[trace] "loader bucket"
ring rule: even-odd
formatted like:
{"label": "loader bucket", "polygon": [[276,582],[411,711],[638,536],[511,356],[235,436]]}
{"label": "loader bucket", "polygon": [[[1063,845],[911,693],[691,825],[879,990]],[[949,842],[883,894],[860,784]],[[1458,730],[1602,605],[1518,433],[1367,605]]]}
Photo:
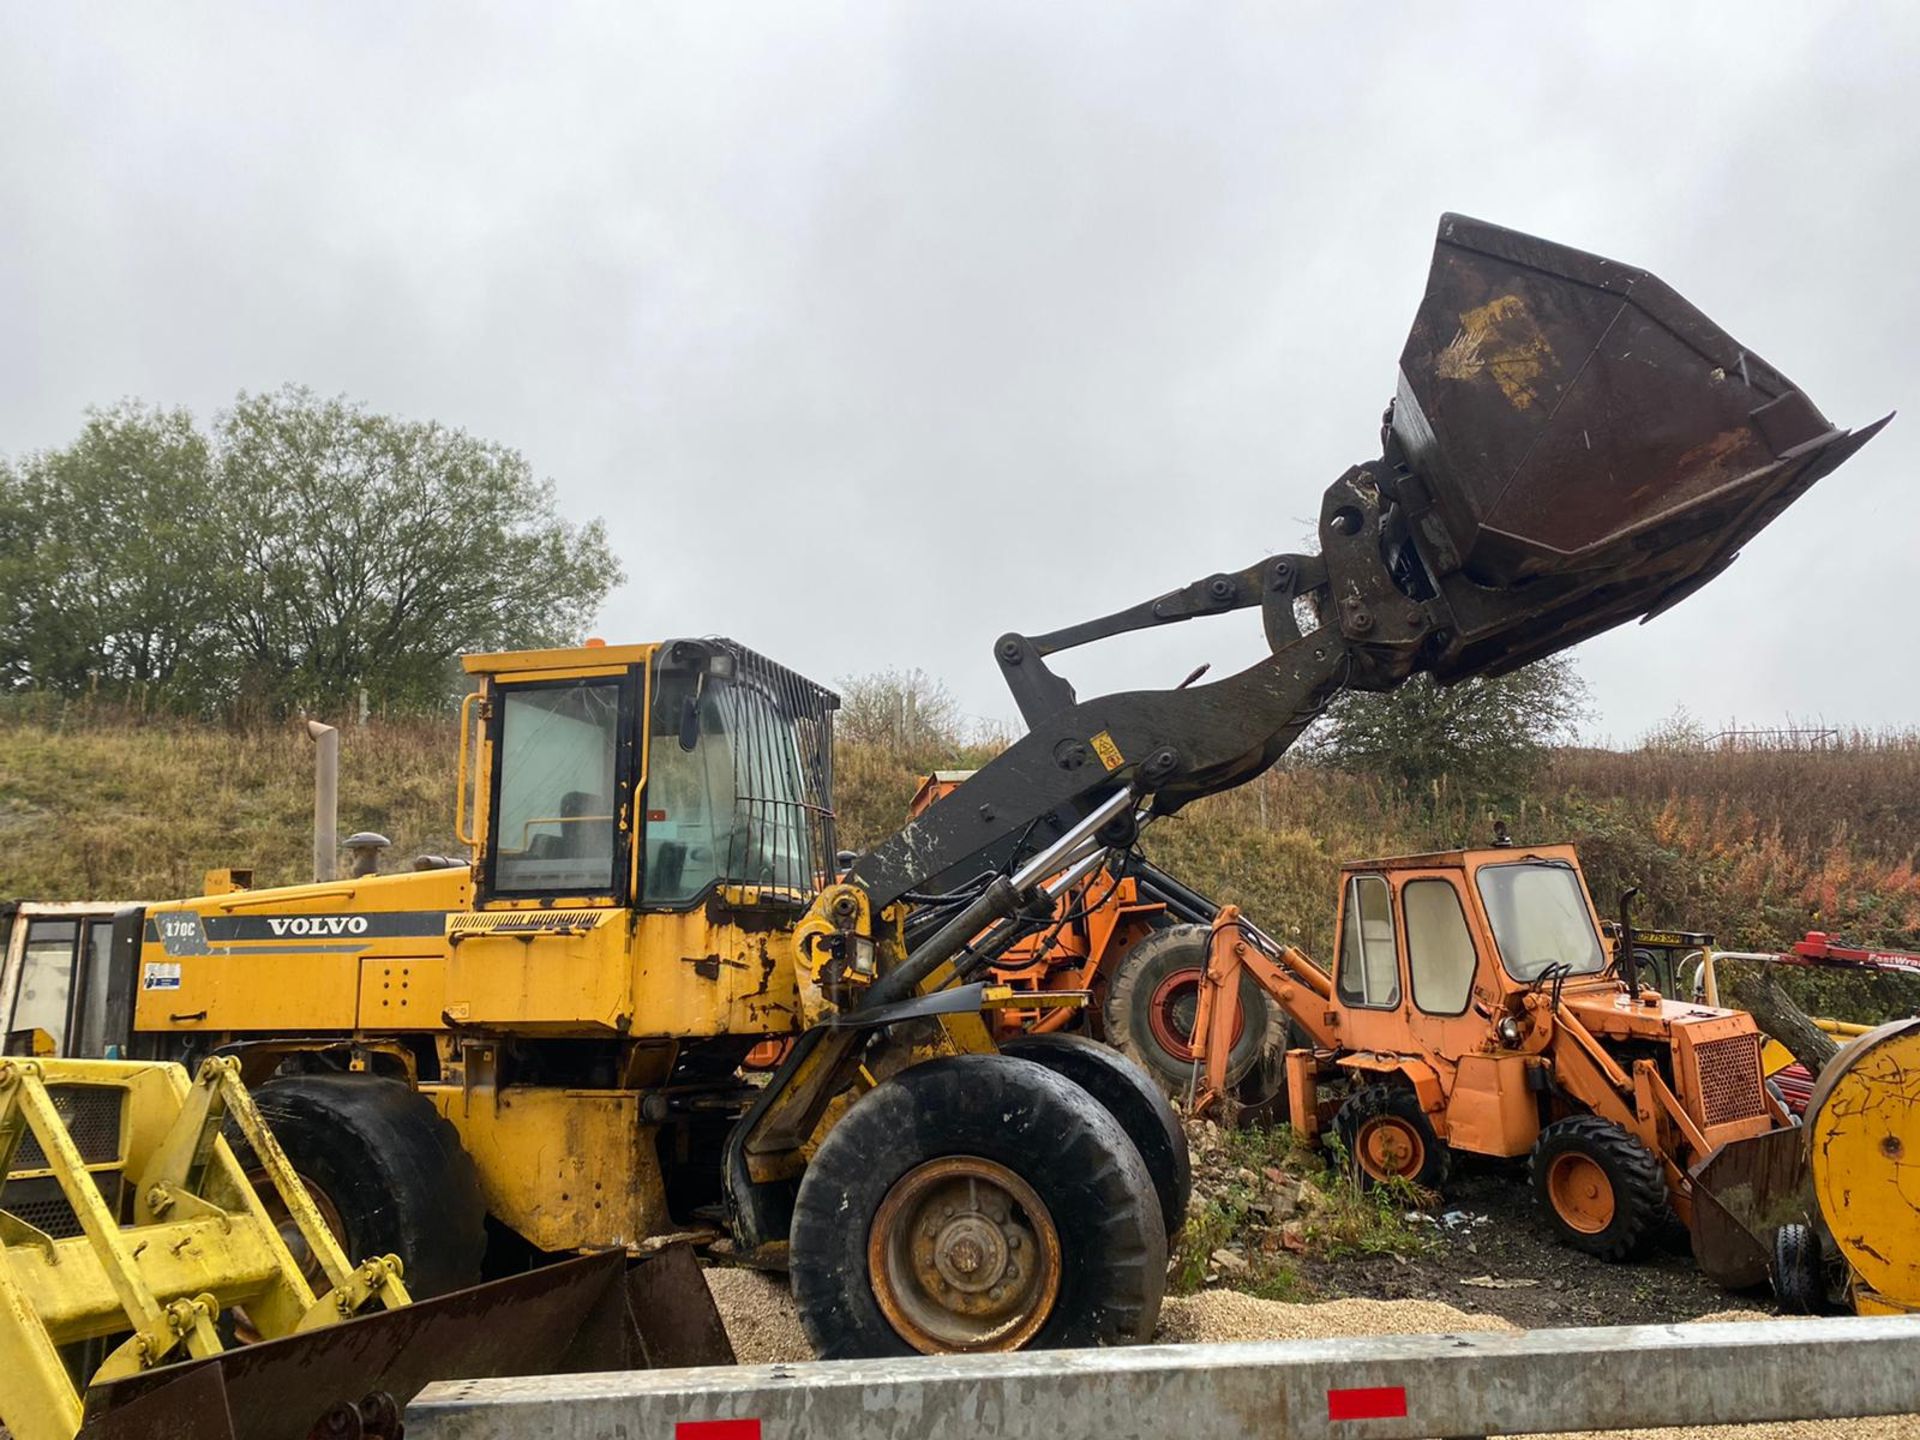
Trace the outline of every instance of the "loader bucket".
{"label": "loader bucket", "polygon": [[734,1356],[692,1252],[678,1245],[633,1264],[618,1252],[593,1253],[517,1276],[264,1343],[238,1347],[210,1359],[169,1365],[88,1389],[82,1440],[301,1440],[309,1434],[391,1434],[407,1402],[432,1382],[568,1372],[733,1363]]}
{"label": "loader bucket", "polygon": [[1657,614],[1720,572],[1745,542],[1887,422],[1853,433],[1834,427],[1793,384],[1648,272],[1463,216],[1442,216],[1425,297],[1402,355],[1390,430],[1400,460],[1426,491],[1414,504],[1424,553],[1438,580],[1455,573],[1486,593],[1484,607],[1454,601],[1460,632],[1434,669],[1441,680],[1505,671],[1630,619]]}
{"label": "loader bucket", "polygon": [[1717,1147],[1692,1170],[1691,1240],[1696,1263],[1703,1274],[1728,1289],[1748,1289],[1767,1283],[1775,1231],[1789,1223],[1812,1223],[1815,1205],[1804,1130],[1794,1125]]}

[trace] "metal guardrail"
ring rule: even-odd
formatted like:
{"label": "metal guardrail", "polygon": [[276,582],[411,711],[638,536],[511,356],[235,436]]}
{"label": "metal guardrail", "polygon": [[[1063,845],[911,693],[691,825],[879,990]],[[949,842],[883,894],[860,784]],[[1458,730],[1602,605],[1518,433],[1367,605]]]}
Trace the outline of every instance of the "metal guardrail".
{"label": "metal guardrail", "polygon": [[1920,1315],[1134,1348],[655,1371],[447,1383],[432,1386],[407,1408],[408,1440],[602,1440],[1167,1440],[1171,1437],[1285,1437],[1289,1440],[1421,1440],[1718,1423],[1920,1414]]}

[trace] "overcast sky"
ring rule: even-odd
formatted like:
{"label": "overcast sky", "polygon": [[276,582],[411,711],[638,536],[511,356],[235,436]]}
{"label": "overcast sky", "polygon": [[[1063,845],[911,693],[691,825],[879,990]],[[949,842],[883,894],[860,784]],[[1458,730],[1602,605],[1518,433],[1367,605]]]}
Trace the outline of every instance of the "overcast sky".
{"label": "overcast sky", "polygon": [[[239,392],[298,382],[397,414],[446,421],[522,449],[573,517],[604,516],[630,576],[600,626],[611,640],[726,632],[823,679],[898,665],[941,676],[974,715],[1011,719],[989,649],[1004,629],[1050,630],[1305,542],[1326,483],[1371,456],[1442,210],[1458,210],[1648,267],[1796,382],[1839,425],[1910,411],[1758,539],[1728,574],[1660,620],[1594,640],[1576,652],[1597,704],[1591,734],[1628,742],[1682,703],[1708,722],[1910,725],[1920,714],[1913,555],[1920,536],[1920,5],[994,5],[480,7],[374,4],[77,7],[30,1],[0,8],[0,453],[63,443],[91,405],[131,396],[211,414]],[[1237,668],[1263,649],[1250,611],[1063,657],[1081,692],[1175,684],[1201,659]]]}

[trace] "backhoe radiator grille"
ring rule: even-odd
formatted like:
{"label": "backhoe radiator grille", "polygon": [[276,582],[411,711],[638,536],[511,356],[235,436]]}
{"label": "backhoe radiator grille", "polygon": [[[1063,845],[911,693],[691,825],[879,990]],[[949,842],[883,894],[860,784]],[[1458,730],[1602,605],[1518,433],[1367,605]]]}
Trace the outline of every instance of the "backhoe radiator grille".
{"label": "backhoe radiator grille", "polygon": [[[56,1240],[83,1234],[79,1220],[56,1180],[49,1175],[25,1179],[11,1180],[0,1194],[0,1208]],[[91,1172],[107,1205],[117,1213],[120,1207],[121,1171],[99,1170]]]}
{"label": "backhoe radiator grille", "polygon": [[1759,1038],[1754,1035],[1738,1035],[1702,1043],[1695,1047],[1704,1119],[1709,1127],[1749,1119],[1765,1112]]}

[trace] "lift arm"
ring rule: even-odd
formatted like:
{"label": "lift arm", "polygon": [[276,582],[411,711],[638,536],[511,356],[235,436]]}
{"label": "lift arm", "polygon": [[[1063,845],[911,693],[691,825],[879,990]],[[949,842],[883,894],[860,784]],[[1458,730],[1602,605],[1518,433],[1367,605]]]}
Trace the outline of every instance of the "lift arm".
{"label": "lift arm", "polygon": [[[1887,422],[1852,432],[1835,427],[1790,382],[1649,273],[1465,217],[1443,215],[1426,291],[1402,355],[1378,459],[1351,468],[1326,490],[1319,517],[1319,555],[1283,554],[1208,577],[1120,612],[1040,636],[1004,635],[995,652],[1029,733],[896,835],[859,859],[848,878],[874,913],[918,892],[950,890],[1049,850],[1105,803],[1118,819],[1103,838],[1122,842],[1136,806],[1159,816],[1250,780],[1274,763],[1341,689],[1388,690],[1423,670],[1443,683],[1507,672],[1629,620],[1652,618],[1725,569],[1742,545]],[[1257,606],[1272,653],[1241,672],[1213,683],[1080,699],[1047,660],[1081,643]],[[866,998],[897,1001],[986,923],[1019,909],[1018,887],[1000,885],[934,939]]]}

